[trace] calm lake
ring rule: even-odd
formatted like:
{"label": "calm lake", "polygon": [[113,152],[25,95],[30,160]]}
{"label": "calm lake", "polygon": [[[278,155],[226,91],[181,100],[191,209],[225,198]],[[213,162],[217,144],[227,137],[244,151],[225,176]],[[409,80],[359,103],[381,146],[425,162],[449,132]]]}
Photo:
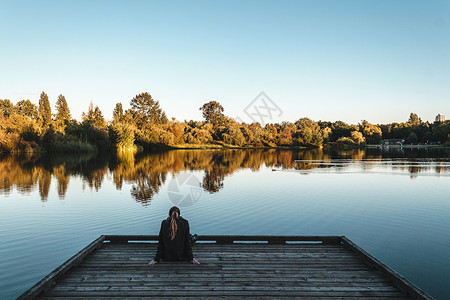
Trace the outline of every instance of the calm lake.
{"label": "calm lake", "polygon": [[5,156],[0,159],[0,299],[13,299],[30,287],[101,234],[158,234],[161,220],[165,218],[171,205],[179,205],[183,216],[189,220],[192,232],[200,234],[281,235],[345,235],[380,260],[438,299],[450,299],[450,151],[442,149],[374,149],[362,150],[358,149],[349,151],[295,150],[182,150],[136,155],[95,154],[83,155],[53,155],[49,157],[27,157]]}

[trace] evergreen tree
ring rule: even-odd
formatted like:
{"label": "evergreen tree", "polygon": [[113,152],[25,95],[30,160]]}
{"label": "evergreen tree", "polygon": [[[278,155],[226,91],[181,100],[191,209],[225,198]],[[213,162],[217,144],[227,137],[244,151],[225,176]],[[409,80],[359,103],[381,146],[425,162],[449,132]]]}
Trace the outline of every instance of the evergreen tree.
{"label": "evergreen tree", "polygon": [[113,122],[117,123],[122,122],[124,118],[124,114],[122,105],[119,101],[119,103],[117,103],[114,109],[113,114]]}
{"label": "evergreen tree", "polygon": [[156,124],[161,124],[167,120],[165,114],[160,107],[159,102],[154,100],[149,93],[145,92],[135,96],[131,101],[131,112],[134,120],[139,128],[147,128],[151,125]]}
{"label": "evergreen tree", "polygon": [[94,110],[94,126],[98,128],[106,128],[106,121],[103,116],[101,111],[97,105]]}
{"label": "evergreen tree", "polygon": [[55,121],[64,125],[69,123],[71,119],[71,116],[69,108],[65,98],[61,93],[58,97],[56,104],[56,108],[57,112],[55,116]]}
{"label": "evergreen tree", "polygon": [[87,113],[83,112],[82,115],[82,121],[85,122],[92,122],[94,119],[93,114],[94,116],[94,111],[93,104],[92,100],[89,105],[88,111]]}
{"label": "evergreen tree", "polygon": [[43,127],[46,127],[50,125],[52,121],[51,109],[49,100],[48,95],[44,92],[42,92],[40,96],[39,103],[39,116],[42,122]]}
{"label": "evergreen tree", "polygon": [[91,125],[100,129],[102,129],[106,128],[106,122],[100,110],[97,105],[94,110],[94,108],[91,100],[88,111],[87,113],[82,112],[82,119],[83,123],[87,123]]}

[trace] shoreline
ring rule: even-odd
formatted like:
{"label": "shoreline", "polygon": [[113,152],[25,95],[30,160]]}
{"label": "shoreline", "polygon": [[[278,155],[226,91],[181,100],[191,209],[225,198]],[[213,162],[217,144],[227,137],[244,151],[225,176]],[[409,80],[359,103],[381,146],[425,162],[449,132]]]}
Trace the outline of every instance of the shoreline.
{"label": "shoreline", "polygon": [[423,149],[434,148],[443,149],[450,148],[450,147],[442,145],[365,145],[364,149],[365,148],[378,149],[387,149],[391,148],[396,149]]}
{"label": "shoreline", "polygon": [[261,149],[268,150],[272,149],[277,150],[301,150],[324,149],[336,148],[341,150],[354,149],[450,149],[450,146],[444,145],[336,145],[335,142],[318,147],[292,146],[239,146],[216,144],[201,144],[189,145],[185,144],[181,145],[156,145],[149,147],[136,146],[136,148],[100,150],[90,151],[43,151],[43,149],[39,147],[30,151],[30,148],[24,151],[20,150],[16,150],[11,152],[0,152],[0,155],[29,155],[49,153],[68,154],[97,153],[95,152],[109,152],[113,153],[118,152],[126,152],[143,153],[155,151],[174,150],[244,150],[254,150]]}

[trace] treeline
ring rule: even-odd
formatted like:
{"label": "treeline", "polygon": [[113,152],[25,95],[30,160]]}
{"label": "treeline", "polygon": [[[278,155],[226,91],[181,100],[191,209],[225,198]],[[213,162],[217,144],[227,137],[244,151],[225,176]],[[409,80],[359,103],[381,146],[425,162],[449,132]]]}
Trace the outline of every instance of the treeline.
{"label": "treeline", "polygon": [[51,108],[48,95],[42,91],[37,105],[28,100],[22,100],[14,104],[8,99],[0,100],[0,152],[30,152],[35,151],[58,152],[79,152],[100,151],[116,149],[124,150],[149,149],[156,147],[174,147],[179,148],[210,147],[320,147],[325,144],[348,145],[380,144],[382,139],[403,139],[407,144],[428,143],[442,144],[449,143],[450,129],[450,122],[438,123],[424,122],[412,112],[407,122],[378,125],[371,124],[365,120],[355,126],[341,121],[332,122],[314,121],[308,118],[302,118],[295,122],[283,122],[262,126],[258,123],[240,123],[224,114],[224,109],[217,101],[211,101],[200,107],[204,117],[204,121],[178,121],[174,118],[169,120],[158,101],[154,100],[149,93],[141,93],[130,100],[130,109],[124,110],[121,102],[115,105],[112,121],[106,121],[98,106],[89,105],[87,112],[83,112],[81,122],[72,118],[68,104],[63,94],[58,96],[54,114]]}

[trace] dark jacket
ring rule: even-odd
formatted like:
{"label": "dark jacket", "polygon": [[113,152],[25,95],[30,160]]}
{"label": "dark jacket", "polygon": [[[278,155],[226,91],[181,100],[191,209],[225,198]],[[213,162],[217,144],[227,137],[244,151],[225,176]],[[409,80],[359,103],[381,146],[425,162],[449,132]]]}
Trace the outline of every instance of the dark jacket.
{"label": "dark jacket", "polygon": [[170,226],[171,218],[169,217],[162,221],[160,230],[159,235],[159,241],[156,255],[154,260],[158,262],[162,259],[168,261],[192,261],[193,259],[192,248],[190,234],[190,230],[188,221],[180,216],[177,221],[177,231],[175,236],[172,241],[169,235],[170,231]]}

